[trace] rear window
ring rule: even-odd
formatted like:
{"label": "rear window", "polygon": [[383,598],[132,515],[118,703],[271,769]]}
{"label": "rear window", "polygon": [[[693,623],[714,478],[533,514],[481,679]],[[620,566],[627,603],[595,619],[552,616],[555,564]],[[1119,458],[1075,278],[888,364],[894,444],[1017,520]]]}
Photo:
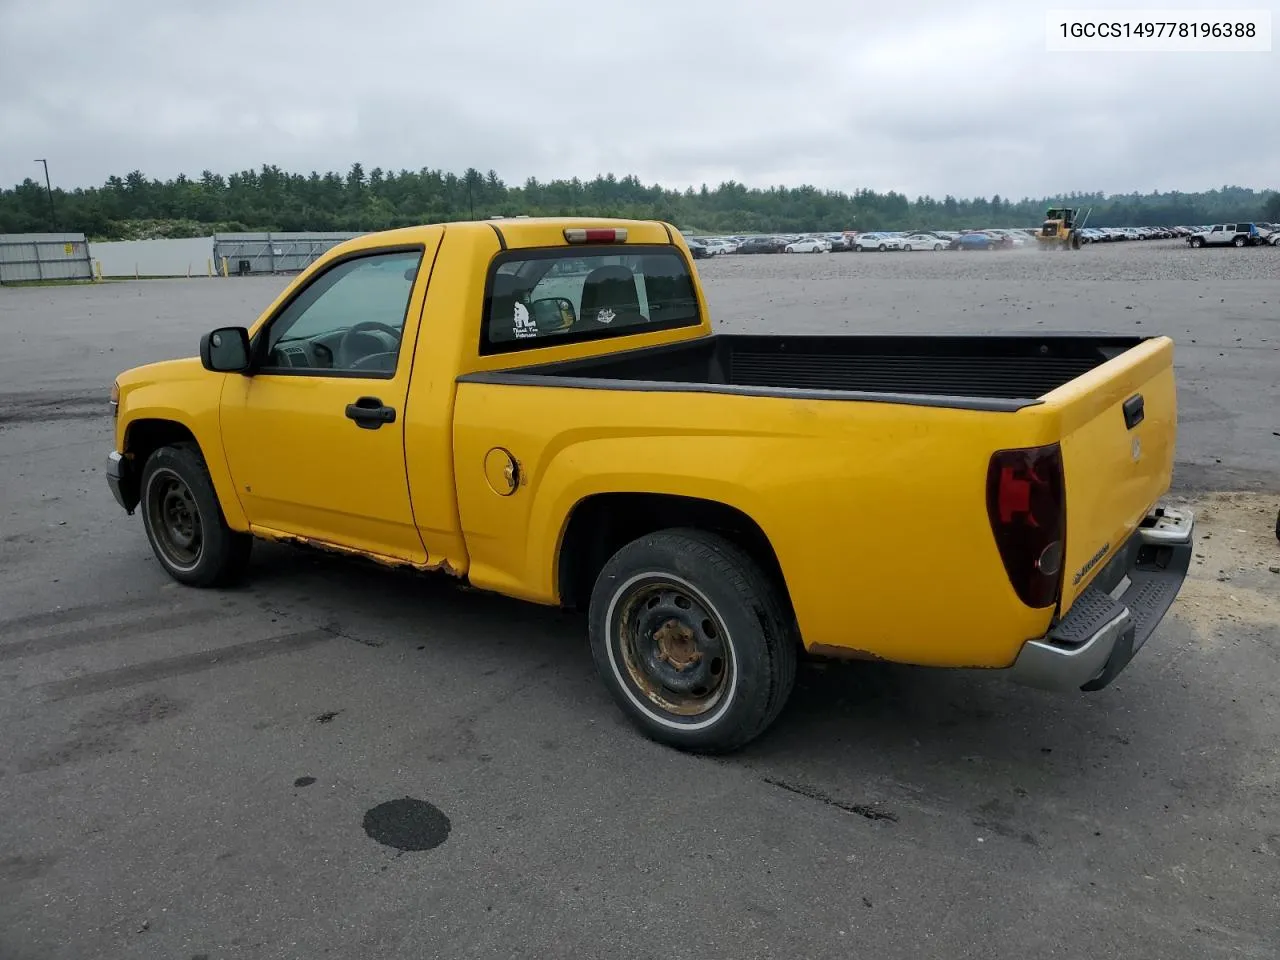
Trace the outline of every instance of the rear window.
{"label": "rear window", "polygon": [[500,254],[491,269],[486,292],[481,353],[488,354],[697,325],[701,319],[693,280],[684,259],[674,248],[660,246],[558,248]]}

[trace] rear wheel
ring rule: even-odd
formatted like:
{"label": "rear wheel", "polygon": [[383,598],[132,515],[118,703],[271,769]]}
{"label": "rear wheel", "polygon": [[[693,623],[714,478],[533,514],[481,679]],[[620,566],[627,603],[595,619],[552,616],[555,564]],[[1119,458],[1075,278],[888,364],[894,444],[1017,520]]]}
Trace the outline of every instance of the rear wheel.
{"label": "rear wheel", "polygon": [[1233,245],[1237,247],[1241,247],[1245,246],[1246,242],[1245,238],[1241,236],[1238,236],[1233,239]]}
{"label": "rear wheel", "polygon": [[145,530],[154,554],[172,578],[187,585],[205,587],[229,584],[240,578],[247,569],[253,537],[231,530],[226,523],[204,460],[198,447],[191,442],[158,448],[147,459],[140,478],[142,515]]}
{"label": "rear wheel", "polygon": [[794,684],[798,641],[795,623],[779,590],[745,552],[721,537],[698,530],[674,529],[650,534],[623,547],[605,564],[592,593],[589,616],[590,642],[595,663],[605,685],[631,722],[650,738],[677,748],[699,752],[725,752],[738,749],[761,734],[779,715]]}

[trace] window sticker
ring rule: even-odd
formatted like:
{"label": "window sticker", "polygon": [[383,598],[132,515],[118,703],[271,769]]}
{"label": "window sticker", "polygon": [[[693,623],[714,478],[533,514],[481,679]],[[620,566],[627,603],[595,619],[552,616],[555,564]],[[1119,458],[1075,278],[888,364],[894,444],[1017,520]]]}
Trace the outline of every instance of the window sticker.
{"label": "window sticker", "polygon": [[615,311],[611,308],[606,307],[598,312],[596,319],[599,322],[606,325],[611,323],[616,317]]}
{"label": "window sticker", "polygon": [[516,302],[514,307],[513,332],[517,338],[531,338],[539,336],[536,323],[532,318],[527,307],[522,302]]}

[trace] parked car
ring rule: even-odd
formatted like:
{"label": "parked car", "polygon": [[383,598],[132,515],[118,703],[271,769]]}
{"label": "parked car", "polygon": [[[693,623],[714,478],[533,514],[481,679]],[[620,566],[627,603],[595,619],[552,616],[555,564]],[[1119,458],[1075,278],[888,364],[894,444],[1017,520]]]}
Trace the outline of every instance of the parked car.
{"label": "parked car", "polygon": [[1237,247],[1257,245],[1263,241],[1256,225],[1252,223],[1233,223],[1231,224],[1219,224],[1193,234],[1186,238],[1186,242],[1194,248],[1231,245]]}
{"label": "parked car", "polygon": [[780,238],[769,236],[754,236],[744,239],[739,245],[736,252],[740,254],[779,253],[785,248],[786,242]]}
{"label": "parked car", "polygon": [[825,238],[806,238],[788,243],[784,248],[784,253],[824,253],[832,251],[830,245]]}
{"label": "parked car", "polygon": [[[1176,438],[1174,344],[1166,337],[1079,335],[815,336],[714,334],[685,240],[665,223],[600,219],[512,219],[401,228],[351,239],[322,254],[246,326],[226,325],[204,334],[197,356],[125,370],[112,382],[113,442],[105,478],[120,507],[139,514],[157,563],[177,583],[206,589],[246,577],[254,538],[326,549],[551,607],[585,609],[589,645],[599,676],[625,716],[649,737],[685,750],[725,752],[741,747],[769,728],[789,700],[800,655],[866,658],[939,667],[1000,669],[1017,682],[1075,692],[1106,688],[1144,645],[1180,590],[1192,555],[1193,516],[1160,505],[1171,481]],[[586,260],[585,275],[555,270],[561,259]]]}
{"label": "parked car", "polygon": [[907,251],[920,250],[944,250],[947,246],[947,242],[936,235],[918,233],[909,235],[903,239],[903,249]]}
{"label": "parked car", "polygon": [[963,234],[954,241],[955,246],[949,246],[949,249],[968,250],[988,250],[1011,247],[1014,242],[1009,238],[997,234],[980,231],[972,231]]}
{"label": "parked car", "polygon": [[854,244],[855,251],[860,252],[875,250],[883,252],[889,250],[903,250],[903,239],[896,235],[880,232],[869,232],[858,235],[855,239]]}
{"label": "parked car", "polygon": [[721,255],[734,253],[737,249],[737,245],[735,242],[721,238],[708,238],[704,242],[710,252],[714,255]]}
{"label": "parked car", "polygon": [[697,239],[689,237],[686,237],[686,243],[694,260],[708,258],[713,255],[707,246]]}

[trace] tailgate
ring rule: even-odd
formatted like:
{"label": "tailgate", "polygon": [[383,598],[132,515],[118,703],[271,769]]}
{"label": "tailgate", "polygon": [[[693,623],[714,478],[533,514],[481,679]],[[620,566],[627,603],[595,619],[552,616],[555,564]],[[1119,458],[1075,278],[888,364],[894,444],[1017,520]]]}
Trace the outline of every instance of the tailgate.
{"label": "tailgate", "polygon": [[1066,497],[1066,554],[1061,604],[1063,614],[1115,551],[1123,545],[1158,499],[1168,490],[1171,481],[1176,431],[1176,400],[1173,367],[1173,341],[1160,336],[1141,343],[1043,397],[1046,404],[1059,409]]}

